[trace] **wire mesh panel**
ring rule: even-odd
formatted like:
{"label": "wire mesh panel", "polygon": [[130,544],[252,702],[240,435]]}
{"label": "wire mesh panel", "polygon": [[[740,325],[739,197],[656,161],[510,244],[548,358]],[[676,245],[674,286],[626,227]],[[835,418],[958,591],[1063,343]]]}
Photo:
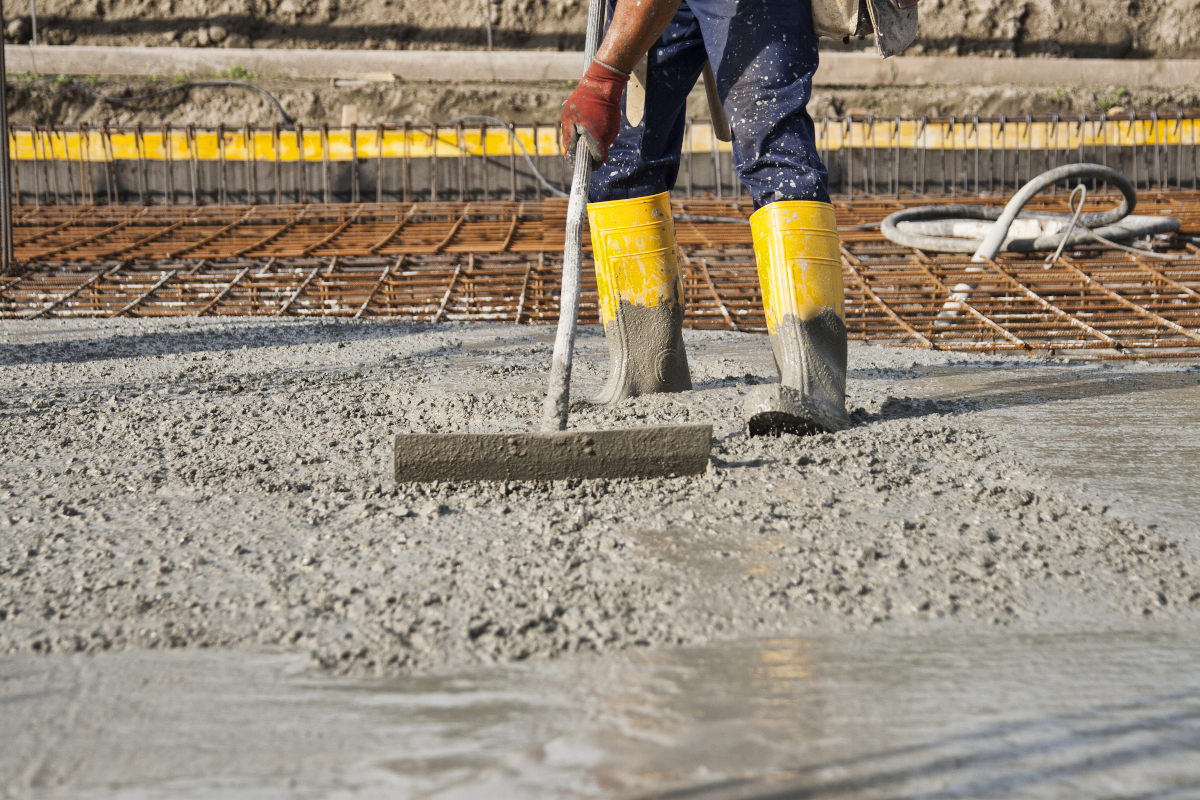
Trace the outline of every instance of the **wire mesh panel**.
{"label": "wire mesh panel", "polygon": [[[184,207],[42,206],[16,209],[15,242],[22,273],[0,279],[0,317],[58,316],[271,315],[549,324],[557,320],[566,203],[550,202],[444,202]],[[973,263],[968,256],[929,254],[890,243],[872,225],[891,212],[927,201],[905,196],[834,200],[842,242],[847,328],[853,339],[957,351],[1070,352],[1106,358],[1200,357],[1200,232],[1200,193],[1187,190],[1144,194],[1139,211],[1181,219],[1182,259],[1167,261],[1090,246],[1070,249],[1049,265],[1038,255],[1004,255],[993,262]],[[752,332],[765,330],[761,293],[750,240],[748,203],[695,198],[674,203],[683,268],[687,326]],[[580,321],[594,325],[599,317],[595,275],[585,261]],[[1035,197],[1030,209],[1065,211],[1067,196]],[[1113,195],[1092,195],[1088,202],[1093,209],[1116,201]]]}

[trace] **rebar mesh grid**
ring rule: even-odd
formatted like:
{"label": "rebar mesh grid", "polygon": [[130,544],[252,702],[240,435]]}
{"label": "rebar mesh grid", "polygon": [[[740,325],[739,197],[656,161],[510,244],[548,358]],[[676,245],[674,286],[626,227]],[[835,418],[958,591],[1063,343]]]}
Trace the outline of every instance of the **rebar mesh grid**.
{"label": "rebar mesh grid", "polygon": [[[434,203],[176,208],[50,207],[18,209],[15,250],[25,272],[0,279],[0,317],[87,317],[192,315],[275,315],[549,324],[556,322],[565,203]],[[960,351],[1070,351],[1103,358],[1158,357],[1200,358],[1200,249],[1186,243],[1186,260],[1164,261],[1091,247],[1069,251],[1051,265],[1034,256],[1007,256],[980,266],[965,256],[932,255],[896,246],[865,226],[917,200],[873,199],[835,203],[842,232],[847,325],[852,339]],[[681,219],[676,224],[684,265],[687,326],[761,332],[766,326],[747,224]],[[1173,192],[1141,197],[1139,212],[1168,214],[1182,219],[1184,237],[1200,235],[1200,193]],[[747,219],[749,205],[706,200],[674,203],[676,215]],[[598,299],[591,264],[585,267],[581,322],[598,323]],[[1042,197],[1033,207],[1064,211],[1064,198]],[[1113,199],[1095,196],[1090,204],[1101,208]]]}

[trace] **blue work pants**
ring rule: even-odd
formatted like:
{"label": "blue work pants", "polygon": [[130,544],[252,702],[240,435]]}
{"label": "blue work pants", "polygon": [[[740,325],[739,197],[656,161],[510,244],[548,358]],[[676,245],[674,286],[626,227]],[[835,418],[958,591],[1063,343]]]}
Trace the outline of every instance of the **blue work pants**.
{"label": "blue work pants", "polygon": [[632,127],[623,112],[622,129],[609,151],[609,160],[594,172],[589,194],[592,202],[643,197],[672,189],[677,179],[684,135],[687,97],[700,76],[706,59],[712,62],[719,94],[732,127],[734,170],[751,194],[756,208],[777,200],[814,200],[828,202],[827,171],[816,151],[814,125],[807,108],[818,60],[818,39],[812,29],[810,0],[684,0],[666,30],[648,53],[645,112],[640,125]]}

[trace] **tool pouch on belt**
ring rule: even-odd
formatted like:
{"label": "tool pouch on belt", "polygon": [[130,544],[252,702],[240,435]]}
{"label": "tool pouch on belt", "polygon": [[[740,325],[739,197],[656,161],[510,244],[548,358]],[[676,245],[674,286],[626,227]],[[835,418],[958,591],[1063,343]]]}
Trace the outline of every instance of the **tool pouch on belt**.
{"label": "tool pouch on belt", "polygon": [[877,52],[884,58],[901,53],[915,38],[918,28],[918,17],[917,0],[812,0],[813,21],[814,31],[818,36],[841,39],[850,36],[864,36],[874,32]]}

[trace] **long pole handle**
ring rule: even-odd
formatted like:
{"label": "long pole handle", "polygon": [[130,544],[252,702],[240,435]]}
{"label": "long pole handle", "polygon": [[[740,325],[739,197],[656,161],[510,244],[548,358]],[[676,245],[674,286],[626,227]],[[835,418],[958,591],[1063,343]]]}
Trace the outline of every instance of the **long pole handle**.
{"label": "long pole handle", "polygon": [[566,430],[569,411],[570,382],[580,297],[582,262],[582,234],[592,167],[591,156],[581,135],[577,144],[571,190],[567,212],[558,323],[548,389],[543,408],[542,427],[546,432]]}
{"label": "long pole handle", "polygon": [[[7,113],[7,77],[5,57],[5,47],[2,36],[0,36],[0,261],[2,265],[0,273],[10,274],[14,267],[11,192],[10,143]],[[3,13],[0,8],[0,32],[4,29]]]}
{"label": "long pole handle", "polygon": [[[582,234],[591,176],[593,168],[591,157],[582,136],[578,136],[575,155],[571,190],[567,210],[559,316],[547,395],[544,401],[541,428],[548,432],[566,430],[569,413],[570,383],[574,343],[579,308],[582,264]],[[588,16],[583,67],[585,72],[594,58],[602,37],[606,0],[589,0]]]}

